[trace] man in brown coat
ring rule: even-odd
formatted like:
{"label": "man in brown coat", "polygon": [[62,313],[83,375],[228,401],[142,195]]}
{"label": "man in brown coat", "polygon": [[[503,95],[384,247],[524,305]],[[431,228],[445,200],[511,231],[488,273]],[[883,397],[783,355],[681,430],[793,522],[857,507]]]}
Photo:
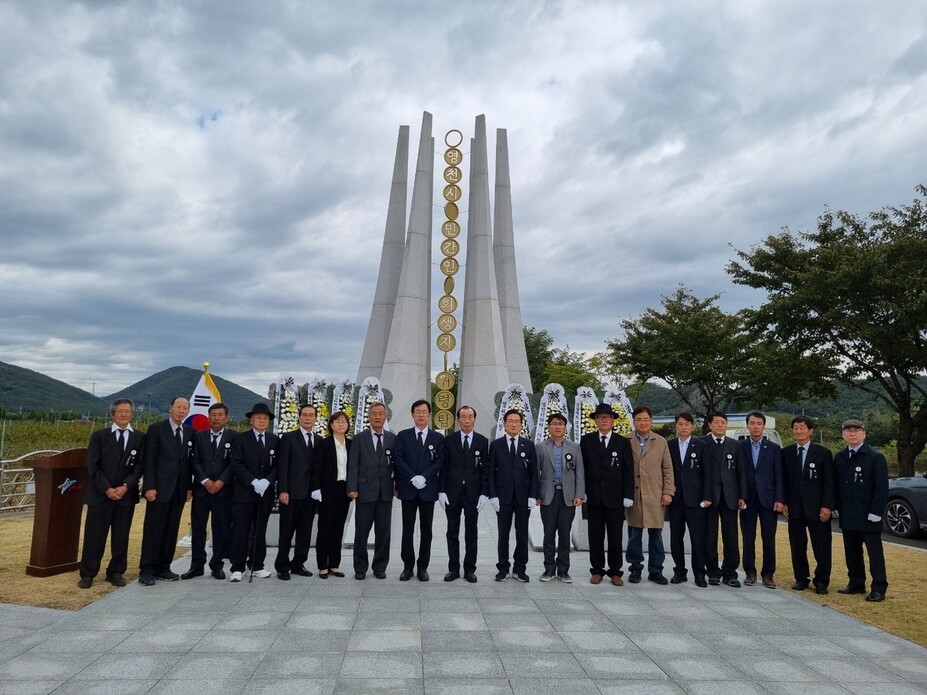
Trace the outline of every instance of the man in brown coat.
{"label": "man in brown coat", "polygon": [[662,573],[665,556],[662,534],[667,508],[671,503],[675,493],[674,476],[671,458],[665,438],[652,432],[652,410],[643,404],[632,411],[634,431],[629,437],[634,461],[634,503],[627,511],[628,539],[626,555],[630,570],[629,582],[640,583],[644,560],[642,548],[643,529],[648,528],[648,580],[663,585],[669,583]]}

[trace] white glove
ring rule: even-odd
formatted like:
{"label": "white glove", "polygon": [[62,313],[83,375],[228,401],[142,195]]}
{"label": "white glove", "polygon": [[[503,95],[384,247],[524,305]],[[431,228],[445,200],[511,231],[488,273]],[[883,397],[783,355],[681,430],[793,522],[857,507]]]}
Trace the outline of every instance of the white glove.
{"label": "white glove", "polygon": [[255,490],[255,491],[259,496],[263,496],[266,491],[270,485],[269,481],[265,479],[260,479],[258,480],[252,481],[252,486]]}
{"label": "white glove", "polygon": [[251,482],[251,486],[257,494],[262,495],[261,486],[261,480],[255,478]]}
{"label": "white glove", "polygon": [[486,504],[490,500],[484,495],[480,495],[476,504],[476,508],[478,512],[482,511]]}
{"label": "white glove", "polygon": [[447,493],[442,492],[438,494],[438,501],[440,505],[442,510],[446,510],[446,506],[450,503],[446,494]]}
{"label": "white glove", "polygon": [[420,475],[418,475],[411,478],[411,484],[419,490],[423,489],[426,485],[426,481],[424,477]]}
{"label": "white glove", "polygon": [[489,499],[490,504],[497,514],[500,510],[500,501],[498,497],[494,497]]}
{"label": "white glove", "polygon": [[528,497],[528,509],[530,510],[535,508],[536,504],[536,499],[532,497]]}
{"label": "white glove", "polygon": [[633,501],[632,499],[624,498],[623,500],[623,504],[624,508],[629,508],[633,506]]}
{"label": "white glove", "polygon": [[321,491],[322,490],[318,489],[317,490],[313,490],[311,493],[311,498],[318,502],[322,502],[322,496]]}
{"label": "white glove", "polygon": [[871,513],[867,516],[868,521],[873,522],[880,522],[882,519],[882,517]]}

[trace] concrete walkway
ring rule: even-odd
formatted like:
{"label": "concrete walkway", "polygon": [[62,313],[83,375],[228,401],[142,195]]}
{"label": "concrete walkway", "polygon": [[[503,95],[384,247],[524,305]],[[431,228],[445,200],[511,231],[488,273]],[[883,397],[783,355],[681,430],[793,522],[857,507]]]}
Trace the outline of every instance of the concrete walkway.
{"label": "concrete walkway", "polygon": [[[343,564],[346,578],[294,577],[289,583],[272,578],[237,585],[205,577],[146,588],[135,583],[76,613],[0,606],[0,693],[182,693],[195,695],[268,692],[336,693],[390,690],[405,693],[738,693],[891,693],[927,693],[927,650],[781,589],[678,586],[588,584],[588,555],[573,554],[574,584],[540,583],[541,553],[531,553],[528,584],[495,582],[495,514],[481,515],[478,584],[441,581],[447,567],[443,514],[436,510],[431,582],[399,582],[399,504],[394,508],[393,551],[387,579],[353,580],[349,550]],[[188,558],[175,562],[174,571],[187,570]]]}

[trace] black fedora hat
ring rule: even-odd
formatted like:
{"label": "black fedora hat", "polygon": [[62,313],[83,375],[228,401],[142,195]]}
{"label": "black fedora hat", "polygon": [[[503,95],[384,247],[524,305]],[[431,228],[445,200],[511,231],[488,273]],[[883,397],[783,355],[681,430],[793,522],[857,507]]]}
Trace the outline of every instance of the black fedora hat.
{"label": "black fedora hat", "polygon": [[608,415],[614,418],[619,417],[619,414],[613,411],[610,405],[605,403],[599,403],[593,412],[588,415],[589,419],[594,419],[600,415]]}
{"label": "black fedora hat", "polygon": [[253,406],[251,411],[246,413],[246,418],[250,418],[254,415],[261,414],[267,415],[270,419],[274,419],[274,414],[266,404],[262,403],[258,403]]}

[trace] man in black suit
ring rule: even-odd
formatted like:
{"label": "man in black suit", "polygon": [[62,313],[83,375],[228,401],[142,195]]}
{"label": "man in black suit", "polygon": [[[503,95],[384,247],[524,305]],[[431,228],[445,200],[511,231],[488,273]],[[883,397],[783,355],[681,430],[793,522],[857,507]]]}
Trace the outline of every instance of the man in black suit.
{"label": "man in black suit", "polygon": [[[282,436],[280,442],[280,451],[278,459],[278,493],[280,504],[278,552],[275,562],[275,568],[279,579],[289,581],[291,573],[310,578],[314,574],[304,566],[309,554],[313,523],[317,510],[317,498],[321,497],[320,491],[311,489],[312,469],[316,466],[315,457],[320,454],[322,438],[313,432],[317,416],[316,407],[310,404],[302,404],[299,409],[299,428]],[[289,554],[295,531],[295,546],[292,561]]]}
{"label": "man in black suit", "polygon": [[363,580],[370,565],[367,544],[371,528],[374,528],[375,537],[372,567],[374,576],[379,579],[385,579],[389,557],[392,504],[394,495],[393,455],[396,438],[395,433],[385,430],[386,408],[383,403],[375,403],[370,407],[368,415],[370,426],[355,436],[348,457],[346,489],[348,497],[356,501],[355,508],[354,567],[356,580]]}
{"label": "man in black suit", "polygon": [[109,411],[113,422],[111,427],[92,432],[88,446],[87,464],[88,468],[88,482],[83,496],[87,508],[78,587],[85,589],[92,587],[93,578],[98,574],[108,533],[111,541],[111,558],[106,571],[106,581],[118,587],[126,585],[123,575],[126,570],[129,535],[135,508],[139,501],[138,482],[142,470],[145,435],[132,429],[131,423],[135,407],[130,399],[121,398],[114,401]]}
{"label": "man in black suit", "polygon": [[[588,528],[591,583],[598,585],[607,574],[614,586],[622,586],[622,527],[624,519],[624,509],[632,506],[634,491],[634,470],[633,453],[628,439],[613,431],[616,414],[608,404],[600,403],[589,417],[595,421],[598,431],[585,434],[581,437],[580,446],[584,464],[587,520]],[[608,544],[606,569],[606,536]]]}
{"label": "man in black suit", "polygon": [[695,584],[701,588],[707,587],[706,574],[706,554],[705,539],[708,511],[712,504],[714,483],[713,478],[714,467],[709,460],[707,443],[692,437],[695,422],[693,414],[684,410],[675,416],[676,437],[667,443],[674,471],[676,493],[668,511],[671,537],[671,551],[674,562],[674,573],[670,583],[677,584],[687,581],[687,570],[685,564],[684,539],[688,527],[691,550],[691,561]]}
{"label": "man in black suit", "polygon": [[[498,533],[498,557],[496,581],[504,581],[508,578],[510,566],[517,581],[526,582],[531,580],[526,573],[528,558],[528,523],[531,510],[535,507],[538,494],[538,468],[535,447],[529,439],[519,436],[523,426],[523,415],[519,410],[510,409],[504,414],[503,423],[505,435],[492,441],[489,450],[490,466],[487,485],[490,501],[497,513]],[[510,565],[509,540],[514,515],[516,543],[513,559],[514,563]]]}
{"label": "man in black suit", "polygon": [[886,459],[882,454],[865,443],[865,430],[863,422],[857,419],[848,419],[842,423],[842,435],[848,447],[838,452],[835,459],[837,492],[837,508],[843,539],[849,581],[847,586],[837,591],[842,594],[862,594],[866,592],[866,581],[863,548],[865,544],[868,553],[871,579],[871,590],[865,600],[878,603],[884,600],[888,585],[882,542],[882,519],[888,496],[888,476]]}
{"label": "man in black suit", "polygon": [[444,465],[445,437],[428,427],[431,417],[431,406],[427,400],[421,399],[412,403],[411,410],[414,426],[399,432],[396,437],[394,461],[396,489],[402,506],[402,532],[401,555],[404,566],[399,581],[409,581],[416,569],[416,559],[414,545],[415,514],[419,514],[420,541],[417,565],[417,576],[420,581],[429,581],[427,570],[430,561],[434,507],[438,497],[437,481]]}
{"label": "man in black suit", "polygon": [[189,400],[180,396],[172,398],[168,419],[153,424],[148,428],[144,466],[144,495],[147,501],[143,531],[139,583],[145,586],[153,585],[156,579],[175,581],[180,577],[170,569],[178,539],[180,519],[184,505],[191,495],[192,474],[190,464],[194,431],[192,427],[182,424],[189,413]]}
{"label": "man in black suit", "polygon": [[[714,485],[712,504],[709,508],[706,538],[706,563],[709,585],[719,585],[723,581],[725,585],[736,588],[741,586],[737,571],[740,561],[738,533],[738,511],[744,507],[747,493],[745,472],[741,464],[740,448],[737,441],[726,436],[728,422],[726,414],[715,410],[708,417],[710,434],[702,438],[709,446],[709,457],[713,467],[712,474]],[[723,558],[719,568],[718,546],[719,526],[723,547]]]}
{"label": "man in black suit", "polygon": [[266,556],[266,531],[268,520],[274,504],[274,488],[278,475],[279,437],[268,430],[274,416],[266,404],[258,402],[246,416],[251,424],[251,428],[238,434],[232,442],[231,456],[234,478],[232,509],[231,575],[230,582],[241,582],[246,568],[250,567],[252,577],[267,578],[272,574],[263,567]]}
{"label": "man in black suit", "polygon": [[744,507],[740,513],[740,521],[743,537],[743,566],[746,575],[744,585],[751,586],[757,583],[756,551],[756,527],[759,520],[762,541],[763,557],[759,575],[765,588],[775,589],[774,574],[776,566],[776,552],[775,537],[778,524],[778,514],[784,510],[781,451],[779,445],[765,438],[765,415],[755,411],[748,414],[746,420],[749,436],[740,442],[742,460],[747,482],[747,494]]}
{"label": "man in black suit", "polygon": [[465,516],[465,553],[463,563],[464,578],[470,583],[476,583],[476,567],[478,532],[478,515],[488,501],[487,491],[488,453],[489,444],[486,437],[474,431],[477,416],[474,407],[463,405],[457,411],[458,432],[445,438],[445,472],[438,478],[439,502],[445,510],[447,517],[448,572],[443,579],[448,582],[459,578],[461,569],[459,533],[461,514]]}
{"label": "man in black suit", "polygon": [[794,578],[793,590],[804,590],[811,585],[807,548],[809,535],[816,564],[813,582],[817,594],[827,594],[832,565],[832,535],[830,522],[835,502],[835,473],[832,454],[830,450],[811,441],[814,427],[813,421],[807,416],[796,416],[790,423],[796,444],[782,449],[782,468],[785,503],[784,513],[788,520],[788,530]]}
{"label": "man in black suit", "polygon": [[226,428],[228,417],[228,407],[218,402],[209,406],[208,412],[210,427],[195,434],[192,460],[193,484],[191,515],[191,546],[192,552],[190,569],[181,575],[182,581],[203,575],[206,562],[206,538],[207,524],[211,517],[213,555],[209,563],[212,577],[221,580],[225,579],[223,558],[228,557],[231,534],[231,495],[232,489],[231,442],[235,436],[234,432]]}

